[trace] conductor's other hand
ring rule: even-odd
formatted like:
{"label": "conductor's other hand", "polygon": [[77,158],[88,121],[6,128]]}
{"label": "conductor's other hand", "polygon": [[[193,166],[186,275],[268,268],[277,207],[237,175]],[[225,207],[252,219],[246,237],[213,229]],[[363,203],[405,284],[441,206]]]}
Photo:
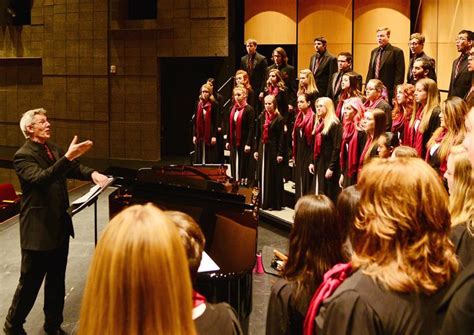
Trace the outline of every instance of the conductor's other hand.
{"label": "conductor's other hand", "polygon": [[93,143],[92,141],[88,140],[78,143],[78,139],[77,135],[75,135],[65,155],[66,158],[70,161],[71,161],[81,156],[85,153],[92,147]]}
{"label": "conductor's other hand", "polygon": [[94,171],[91,175],[91,177],[93,181],[95,184],[100,186],[103,187],[107,184],[108,178],[108,177],[96,171]]}

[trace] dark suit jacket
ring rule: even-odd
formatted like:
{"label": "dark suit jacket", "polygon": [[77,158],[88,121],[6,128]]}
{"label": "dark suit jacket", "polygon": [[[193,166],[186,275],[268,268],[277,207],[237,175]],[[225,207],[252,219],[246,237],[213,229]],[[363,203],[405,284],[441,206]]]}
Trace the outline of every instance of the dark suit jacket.
{"label": "dark suit jacket", "polygon": [[[339,73],[340,72],[336,72],[334,73],[333,73],[330,79],[327,91],[326,96],[332,99],[335,106],[337,106],[337,105],[341,91],[341,87],[340,86],[336,89],[335,85],[336,85]],[[362,88],[362,77],[360,74],[356,73],[357,75],[358,89],[361,90]],[[351,72],[353,70],[350,70],[343,73]]]}
{"label": "dark suit jacket", "polygon": [[432,79],[436,82],[437,81],[437,77],[435,69],[435,59],[432,58],[427,55],[423,52],[422,53],[422,54],[418,56],[411,56],[410,61],[407,73],[407,83],[413,84],[414,85],[416,81],[414,79],[412,73],[413,65],[414,61],[418,58],[421,58],[426,59],[432,62],[432,66],[429,71],[428,74],[428,78]]}
{"label": "dark suit jacket", "polygon": [[[382,55],[380,72],[379,73],[379,79],[383,82],[387,89],[390,103],[391,103],[393,97],[393,93],[396,86],[404,82],[405,66],[404,53],[400,48],[392,46],[391,44],[387,44]],[[371,79],[375,78],[375,74],[376,58],[379,48],[372,49],[366,81],[367,82]]]}
{"label": "dark suit jacket", "polygon": [[74,236],[74,232],[71,218],[67,211],[69,204],[66,181],[68,177],[85,180],[90,180],[93,169],[82,166],[76,161],[69,161],[64,156],[64,151],[52,142],[46,142],[56,160],[53,164],[50,160],[43,146],[28,139],[20,149],[14,155],[14,167],[20,182],[23,194],[21,199],[20,220],[20,232],[21,248],[31,250],[49,250],[57,248],[62,245],[68,236]]}
{"label": "dark suit jacket", "polygon": [[317,87],[320,93],[320,96],[325,96],[326,93],[330,84],[330,79],[333,73],[337,72],[337,58],[332,55],[327,51],[319,57],[322,57],[319,66],[315,72],[314,69],[317,59],[317,54],[315,54],[311,57],[310,62],[309,69],[312,71],[315,78]]}
{"label": "dark suit jacket", "polygon": [[[288,103],[293,106],[296,106],[296,91],[297,93],[296,84],[296,72],[295,68],[291,65],[288,64],[279,68],[286,85],[288,89]],[[266,75],[266,79],[268,79],[268,75],[269,71],[273,69],[278,68],[275,63],[267,67]],[[262,90],[264,90],[265,84]]]}
{"label": "dark suit jacket", "polygon": [[468,60],[466,56],[462,62],[461,62],[458,75],[456,78],[454,77],[456,66],[458,61],[458,57],[453,61],[451,77],[448,96],[457,96],[463,99],[469,91],[471,87],[471,80],[472,82],[474,72],[468,72]]}
{"label": "dark suit jacket", "polygon": [[[266,71],[268,64],[266,58],[262,55],[257,52],[253,60],[253,72],[249,73],[249,77],[251,85],[255,92],[257,97],[261,90],[264,85],[264,81],[266,77]],[[247,54],[241,58],[241,63],[240,68],[248,73],[249,72],[248,67],[248,61],[249,55]]]}

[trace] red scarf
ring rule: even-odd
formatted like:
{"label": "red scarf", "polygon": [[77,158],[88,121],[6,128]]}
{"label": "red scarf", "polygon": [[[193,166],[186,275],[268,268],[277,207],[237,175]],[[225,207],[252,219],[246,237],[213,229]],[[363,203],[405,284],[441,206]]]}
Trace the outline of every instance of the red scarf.
{"label": "red scarf", "polygon": [[324,300],[331,296],[334,292],[350,275],[352,271],[351,263],[341,263],[336,265],[324,274],[323,281],[313,296],[309,305],[304,322],[303,335],[314,335],[314,321]]}
{"label": "red scarf", "polygon": [[278,86],[274,86],[270,85],[271,86],[267,86],[267,94],[270,95],[277,96],[279,94],[279,90]]}
{"label": "red scarf", "polygon": [[[439,144],[445,137],[447,133],[447,129],[445,128],[444,127],[442,131],[435,140],[435,143]],[[440,158],[440,166],[439,171],[440,169],[440,174],[443,175],[447,168],[447,164],[446,159],[442,160],[442,162]],[[425,161],[427,161],[428,162],[431,155],[430,152],[430,150],[427,150],[425,157]]]}
{"label": "red scarf", "polygon": [[242,119],[245,109],[246,105],[247,107],[247,102],[243,102],[245,103],[243,105],[239,105],[235,103],[231,111],[230,116],[230,140],[231,146],[234,142],[234,115],[237,110],[239,112],[236,123],[236,134],[235,143],[236,147],[239,147],[241,143],[242,123]]}
{"label": "red scarf", "polygon": [[[196,118],[196,126],[195,128],[197,143],[202,143],[203,139],[206,145],[211,145],[211,120],[212,106],[210,100],[204,103],[202,99],[198,102],[198,106]],[[203,110],[207,110],[205,116],[204,115]]]}
{"label": "red scarf", "polygon": [[[358,147],[358,132],[356,129],[354,122],[348,121],[344,124],[344,129],[342,138],[340,154],[340,164],[342,171],[346,166],[347,161],[347,175],[351,178],[358,169],[358,162],[359,160],[357,155]],[[346,158],[345,151],[346,145],[348,145],[347,157]]]}
{"label": "red scarf", "polygon": [[202,295],[198,293],[199,292],[193,290],[192,298],[193,302],[193,308],[194,308],[206,302],[206,298]]}
{"label": "red scarf", "polygon": [[275,119],[277,115],[275,112],[271,113],[265,111],[265,121],[263,127],[262,143],[264,144],[268,143],[269,135],[269,129],[271,122]]}
{"label": "red scarf", "polygon": [[339,97],[339,100],[336,109],[336,113],[337,117],[341,120],[342,116],[342,110],[344,103],[346,99],[350,98],[350,94],[347,92],[342,92]]}
{"label": "red scarf", "polygon": [[367,100],[364,104],[364,108],[365,106],[366,110],[370,109],[374,109],[380,102],[384,100],[382,95],[379,98],[372,102],[369,100]]}
{"label": "red scarf", "polygon": [[303,129],[304,134],[306,138],[306,142],[309,147],[312,142],[312,132],[314,124],[314,114],[311,108],[308,108],[305,115],[300,110],[298,113],[295,121],[292,135],[293,145],[293,159],[295,158],[296,154],[297,139],[296,134],[296,130]]}
{"label": "red scarf", "polygon": [[423,110],[424,106],[425,105],[421,104],[418,109],[416,113],[415,121],[420,119],[420,125],[419,123],[418,128],[415,129],[414,125],[413,128],[413,135],[412,139],[413,146],[416,150],[418,153],[419,157],[422,157],[423,147],[423,134],[420,130],[421,120],[423,116]]}
{"label": "red scarf", "polygon": [[400,110],[398,114],[398,115],[392,118],[392,126],[391,131],[394,133],[401,132],[403,128],[404,124],[404,119],[403,112],[402,114]]}
{"label": "red scarf", "polygon": [[324,128],[324,119],[320,121],[320,122],[316,128],[315,130],[315,134],[314,151],[314,160],[316,161],[320,155],[322,143],[322,132]]}
{"label": "red scarf", "polygon": [[402,143],[401,144],[413,147],[413,144],[411,138],[410,120],[411,116],[405,118],[404,121],[403,130],[404,128],[403,135],[403,139],[401,139]]}

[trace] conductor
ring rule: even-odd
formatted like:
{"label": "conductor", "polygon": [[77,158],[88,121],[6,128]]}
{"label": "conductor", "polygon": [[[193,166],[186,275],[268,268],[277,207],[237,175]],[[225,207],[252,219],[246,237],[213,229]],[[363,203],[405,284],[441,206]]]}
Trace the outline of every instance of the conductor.
{"label": "conductor", "polygon": [[14,167],[20,182],[23,194],[21,202],[20,217],[21,265],[20,279],[4,324],[5,334],[26,334],[23,325],[36,299],[39,290],[44,279],[44,306],[45,320],[43,328],[47,334],[67,334],[62,328],[65,290],[65,276],[69,246],[69,236],[75,237],[71,218],[67,211],[69,204],[66,180],[70,178],[85,180],[91,180],[96,184],[105,185],[107,177],[92,169],[78,163],[75,159],[87,152],[93,145],[92,141],[78,142],[77,136],[74,137],[66,152],[50,141],[51,125],[46,116],[46,110],[40,108],[25,112],[20,121],[20,127],[26,139],[22,147],[14,155]]}

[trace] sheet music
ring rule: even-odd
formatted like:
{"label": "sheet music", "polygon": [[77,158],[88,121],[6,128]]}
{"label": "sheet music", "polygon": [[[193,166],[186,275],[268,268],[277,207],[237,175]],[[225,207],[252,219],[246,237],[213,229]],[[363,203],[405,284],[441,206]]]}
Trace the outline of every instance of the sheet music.
{"label": "sheet music", "polygon": [[94,185],[94,186],[90,188],[89,192],[88,192],[79,198],[72,202],[72,205],[79,205],[86,202],[90,199],[94,197],[97,193],[106,188],[113,182],[114,178],[108,178],[107,183],[102,187],[98,185]]}
{"label": "sheet music", "polygon": [[220,270],[219,266],[215,263],[209,255],[204,251],[203,252],[202,257],[200,265],[198,269],[198,272],[214,272]]}

